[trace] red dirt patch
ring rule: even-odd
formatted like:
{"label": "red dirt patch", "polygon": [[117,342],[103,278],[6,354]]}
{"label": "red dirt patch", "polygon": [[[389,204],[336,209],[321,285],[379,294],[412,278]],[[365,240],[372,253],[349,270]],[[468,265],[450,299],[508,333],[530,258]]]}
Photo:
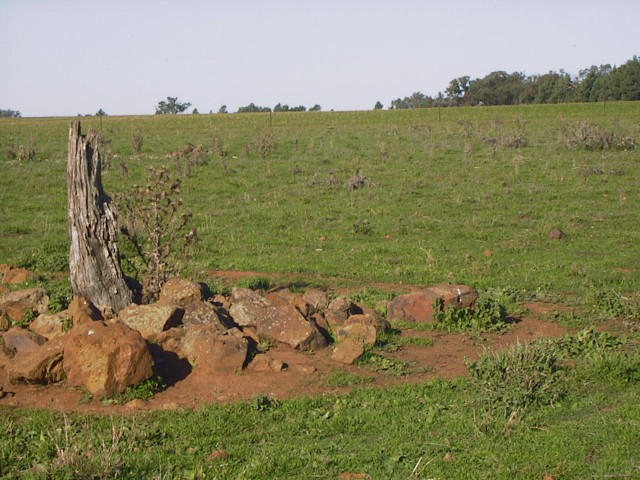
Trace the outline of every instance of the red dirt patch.
{"label": "red dirt patch", "polygon": [[88,400],[85,392],[60,385],[47,386],[27,385],[12,385],[7,382],[6,373],[0,368],[0,383],[5,393],[4,398],[0,399],[0,405],[23,406],[65,411],[97,412],[105,414],[124,413],[140,410],[190,408],[209,403],[224,403],[249,399],[258,395],[266,395],[280,399],[317,394],[347,392],[351,387],[327,387],[326,379],[332,372],[343,370],[371,377],[373,386],[385,386],[419,382],[434,378],[451,378],[467,374],[465,359],[477,359],[484,349],[500,350],[519,341],[528,341],[542,337],[556,337],[565,334],[567,330],[558,324],[541,320],[535,314],[526,316],[504,333],[473,336],[462,333],[449,333],[407,330],[402,332],[402,336],[422,337],[432,339],[434,343],[430,346],[405,346],[393,353],[384,353],[385,356],[410,363],[418,372],[398,377],[373,371],[361,366],[341,366],[331,361],[331,348],[326,348],[313,353],[304,353],[280,344],[268,351],[268,356],[282,360],[288,368],[281,372],[258,372],[247,369],[235,374],[206,374],[194,369],[192,373],[146,402],[135,401],[128,405],[105,405],[97,400]]}
{"label": "red dirt patch", "polygon": [[[266,355],[284,363],[287,369],[281,371],[257,371],[249,367],[238,373],[207,373],[174,364],[174,380],[168,388],[147,401],[135,400],[125,405],[106,405],[98,400],[89,398],[83,390],[66,387],[63,383],[50,386],[28,385],[13,385],[8,383],[5,369],[0,368],[0,406],[24,406],[65,411],[95,412],[104,414],[125,413],[142,410],[188,408],[210,403],[224,403],[248,399],[262,394],[281,399],[300,396],[347,392],[351,387],[332,387],[327,385],[327,377],[336,371],[345,371],[372,378],[371,386],[383,386],[420,382],[434,378],[452,378],[466,374],[465,360],[476,360],[484,349],[501,350],[519,341],[523,342],[543,337],[557,337],[567,333],[565,328],[551,320],[552,313],[571,311],[571,307],[555,303],[533,302],[525,305],[529,312],[505,332],[479,335],[430,331],[405,330],[400,333],[401,337],[420,337],[431,340],[434,344],[426,346],[407,345],[394,352],[383,352],[385,356],[411,364],[410,374],[402,376],[394,376],[357,365],[339,365],[331,360],[331,346],[308,354],[280,344],[270,349]],[[303,280],[328,285],[339,283],[325,277],[293,274],[275,274],[253,271],[210,271],[211,276],[232,284],[241,278],[263,277],[282,284],[284,279]],[[425,288],[417,285],[382,283],[372,283],[366,287],[400,293],[409,292]],[[364,286],[338,279],[350,286],[332,290],[337,293],[344,294],[360,291]]]}

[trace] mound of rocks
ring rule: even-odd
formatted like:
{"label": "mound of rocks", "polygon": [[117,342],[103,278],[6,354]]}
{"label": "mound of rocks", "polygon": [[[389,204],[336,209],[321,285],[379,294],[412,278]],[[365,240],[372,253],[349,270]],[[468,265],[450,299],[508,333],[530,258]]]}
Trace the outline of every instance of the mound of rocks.
{"label": "mound of rocks", "polygon": [[[11,382],[50,384],[66,380],[67,385],[84,387],[97,397],[109,397],[160,372],[172,375],[179,364],[190,372],[210,375],[231,374],[246,368],[255,372],[280,372],[288,366],[270,353],[262,353],[256,346],[264,342],[308,352],[324,348],[333,343],[331,359],[340,364],[353,364],[364,354],[366,347],[375,345],[390,323],[374,310],[356,304],[344,296],[332,297],[321,289],[309,289],[300,295],[285,288],[266,291],[235,287],[229,296],[218,296],[206,299],[201,285],[185,279],[174,278],[168,281],[162,289],[157,302],[144,305],[131,304],[115,316],[99,311],[87,298],[75,297],[67,310],[57,313],[47,312],[48,298],[44,289],[33,288],[0,294],[0,332],[0,365]],[[473,306],[478,293],[469,286],[442,284],[396,298],[387,305],[387,319],[432,322],[435,305],[458,308]],[[10,327],[22,319],[29,309],[39,314],[26,328]]]}
{"label": "mound of rocks", "polygon": [[387,318],[390,320],[401,320],[413,322],[433,323],[437,302],[440,304],[442,309],[453,308],[464,308],[473,306],[478,297],[478,293],[474,288],[464,285],[457,285],[439,284],[419,291],[395,297],[387,306]]}

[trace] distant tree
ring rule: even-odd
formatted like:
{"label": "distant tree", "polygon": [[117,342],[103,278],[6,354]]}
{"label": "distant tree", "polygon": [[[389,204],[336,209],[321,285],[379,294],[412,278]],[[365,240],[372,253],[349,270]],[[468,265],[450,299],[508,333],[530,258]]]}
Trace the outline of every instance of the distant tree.
{"label": "distant tree", "polygon": [[289,106],[285,104],[278,103],[274,106],[273,111],[273,112],[277,113],[278,112],[285,112],[289,111]]}
{"label": "distant tree", "polygon": [[524,81],[525,77],[521,72],[516,72],[509,74],[504,71],[495,71],[480,79],[470,81],[468,90],[464,97],[464,103],[471,105],[511,105],[519,103],[520,97],[524,90]]}
{"label": "distant tree", "polygon": [[449,85],[445,91],[447,97],[451,103],[456,105],[460,104],[464,96],[469,89],[470,76],[463,76],[454,79],[450,81]]}
{"label": "distant tree", "polygon": [[399,98],[391,102],[391,109],[402,109],[421,108],[425,108],[433,106],[433,98],[426,95],[421,92],[415,92],[409,97]]}
{"label": "distant tree", "polygon": [[618,77],[620,94],[619,99],[622,100],[640,100],[640,58],[634,56],[633,58],[617,69],[616,73]]}
{"label": "distant tree", "polygon": [[198,115],[200,113],[197,108],[194,107],[193,111],[192,112],[193,115]]}
{"label": "distant tree", "polygon": [[252,101],[249,105],[241,107],[239,107],[237,112],[240,113],[252,113],[265,112],[269,112],[272,110],[268,107],[264,107],[255,105]]}
{"label": "distant tree", "polygon": [[382,110],[383,108],[383,104],[379,101],[378,100],[374,106],[374,110]]}
{"label": "distant tree", "polygon": [[107,114],[101,107],[96,113],[95,115],[98,116],[107,116]]}
{"label": "distant tree", "polygon": [[305,106],[301,105],[294,107],[290,107],[289,111],[296,112],[304,112],[307,110]]}
{"label": "distant tree", "polygon": [[5,109],[0,109],[0,117],[4,117],[19,118],[21,117],[21,113],[19,111],[15,110],[8,109],[4,110]]}
{"label": "distant tree", "polygon": [[177,101],[177,97],[167,97],[167,101],[160,101],[156,108],[156,114],[176,114],[181,113],[187,110],[191,105],[191,103],[187,102],[182,103]]}
{"label": "distant tree", "polygon": [[316,104],[309,108],[310,113],[312,111],[321,111],[322,109],[321,105],[317,104]]}
{"label": "distant tree", "polygon": [[219,114],[224,114],[228,113],[227,106],[223,104],[224,105],[221,105],[218,111]]}

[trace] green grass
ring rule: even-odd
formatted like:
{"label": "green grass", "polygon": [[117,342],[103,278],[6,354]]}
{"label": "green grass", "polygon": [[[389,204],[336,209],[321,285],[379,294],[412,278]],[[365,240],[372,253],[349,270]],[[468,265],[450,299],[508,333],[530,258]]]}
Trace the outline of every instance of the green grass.
{"label": "green grass", "polygon": [[[384,389],[362,388],[345,395],[275,401],[266,397],[226,406],[207,406],[192,410],[138,414],[122,417],[74,415],[28,410],[0,410],[0,470],[2,478],[118,478],[129,479],[152,478],[337,478],[340,472],[364,472],[375,478],[465,478],[530,479],[550,474],[558,478],[598,478],[615,475],[634,477],[640,464],[637,448],[640,437],[640,409],[638,405],[640,363],[636,357],[634,382],[626,382],[616,369],[614,360],[576,367],[566,379],[565,396],[553,404],[532,406],[525,414],[507,419],[484,411],[480,401],[480,392],[469,379],[430,382]],[[209,462],[207,458],[213,450],[226,450],[230,457]],[[416,475],[410,476],[421,458]],[[610,375],[601,376],[604,367]]]}
{"label": "green grass", "polygon": [[[440,123],[435,110],[274,115],[271,130],[278,146],[264,159],[256,147],[269,125],[269,115],[103,117],[102,128],[113,154],[112,166],[103,174],[106,191],[119,193],[142,179],[148,164],[176,163],[166,155],[190,142],[213,149],[215,135],[228,151],[225,157],[212,153],[183,180],[184,203],[193,211],[202,243],[191,270],[196,274],[207,268],[328,275],[362,282],[379,281],[427,284],[449,280],[485,287],[502,287],[583,296],[594,282],[622,291],[638,290],[640,272],[632,267],[640,252],[635,185],[640,151],[590,151],[570,149],[562,137],[563,127],[587,119],[638,139],[639,103],[617,103],[609,105],[605,117],[599,105],[562,105],[450,109],[442,112]],[[65,168],[68,119],[1,119],[0,124],[0,156],[10,144],[34,142],[39,155],[31,163],[0,159],[4,172],[0,180],[0,262],[16,262],[33,253],[48,258],[47,249],[66,255],[67,239]],[[509,134],[515,122],[524,123],[529,146],[522,148],[495,147],[491,140]],[[352,191],[345,185],[358,170],[370,179],[370,185]],[[558,226],[568,234],[566,241],[548,241],[547,233]],[[142,153],[133,155],[131,143],[133,135],[145,136]],[[85,118],[84,127],[100,128],[99,118]],[[128,176],[122,176],[121,164],[128,165]],[[493,256],[482,255],[489,248]]]}
{"label": "green grass", "polygon": [[[182,187],[185,204],[192,212],[202,242],[186,273],[206,282],[208,268],[293,274],[304,283],[330,278],[333,286],[366,285],[375,282],[430,284],[446,281],[467,283],[487,292],[516,317],[525,300],[559,301],[576,307],[578,313],[567,320],[576,329],[616,317],[636,324],[640,282],[640,231],[637,227],[639,151],[570,149],[566,132],[584,120],[640,141],[640,102],[608,103],[605,116],[601,105],[590,104],[442,109],[440,122],[437,110],[295,114],[261,114],[82,118],[83,126],[101,130],[109,142],[112,163],[102,176],[107,193],[116,194],[143,180],[148,165],[166,164],[185,175],[187,168],[167,156],[190,142],[213,151],[191,165]],[[631,478],[640,475],[640,431],[638,333],[630,331],[621,345],[592,331],[547,345],[540,344],[482,360],[481,376],[380,389],[369,387],[364,377],[337,371],[326,380],[335,386],[357,387],[351,394],[279,401],[265,397],[224,406],[108,417],[73,415],[21,409],[0,408],[0,478],[53,479],[92,478],[154,479],[239,478],[337,478],[341,472],[363,472],[374,478],[544,478]],[[38,270],[56,311],[69,301],[69,284],[52,273],[67,269],[66,148],[70,118],[0,119],[0,261]],[[372,370],[401,376],[413,367],[394,360],[380,347],[362,361]],[[13,144],[34,145],[37,157],[30,161],[11,160],[4,154]],[[371,306],[390,295],[374,286],[361,289],[357,299]],[[546,237],[552,228],[562,228],[568,238],[554,242]],[[508,146],[514,132],[526,137],[523,149]],[[227,450],[230,457],[206,461],[212,450]],[[144,136],[141,153],[133,153],[132,137]],[[261,287],[268,278],[247,279],[245,286]],[[488,397],[506,408],[486,408]],[[530,388],[529,378],[539,379],[543,388]],[[213,283],[212,292],[229,288]]]}

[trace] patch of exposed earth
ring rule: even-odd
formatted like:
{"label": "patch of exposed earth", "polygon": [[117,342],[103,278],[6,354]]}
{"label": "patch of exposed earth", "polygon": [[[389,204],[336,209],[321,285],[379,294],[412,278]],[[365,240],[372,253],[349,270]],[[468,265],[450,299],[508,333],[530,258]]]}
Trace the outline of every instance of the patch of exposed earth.
{"label": "patch of exposed earth", "polygon": [[[567,312],[571,308],[558,304],[537,302],[525,304],[528,311],[503,333],[475,335],[463,333],[446,333],[428,330],[402,330],[400,337],[419,337],[424,339],[420,345],[404,345],[394,351],[382,352],[384,356],[409,364],[408,373],[398,376],[373,370],[365,365],[339,365],[331,360],[331,347],[312,352],[303,352],[278,343],[268,350],[266,356],[282,361],[287,367],[282,371],[258,371],[248,368],[236,373],[209,373],[188,369],[166,376],[170,386],[147,401],[134,401],[125,405],[107,405],[95,399],[89,399],[85,391],[65,387],[64,383],[47,386],[10,384],[4,371],[0,368],[0,386],[5,395],[0,400],[0,405],[30,407],[66,411],[94,412],[106,414],[161,409],[191,408],[210,403],[225,403],[249,399],[261,394],[280,399],[295,397],[345,392],[354,387],[333,387],[326,380],[336,372],[348,372],[369,378],[367,385],[377,387],[420,382],[435,378],[453,378],[467,374],[465,361],[477,359],[486,348],[497,352],[517,342],[563,336],[568,330],[553,320],[553,312]],[[231,281],[243,278],[260,276],[280,281],[285,277],[257,272],[215,272],[215,276]],[[419,286],[391,284],[376,284],[367,286],[393,291],[415,291]],[[173,366],[167,365],[169,373]]]}

